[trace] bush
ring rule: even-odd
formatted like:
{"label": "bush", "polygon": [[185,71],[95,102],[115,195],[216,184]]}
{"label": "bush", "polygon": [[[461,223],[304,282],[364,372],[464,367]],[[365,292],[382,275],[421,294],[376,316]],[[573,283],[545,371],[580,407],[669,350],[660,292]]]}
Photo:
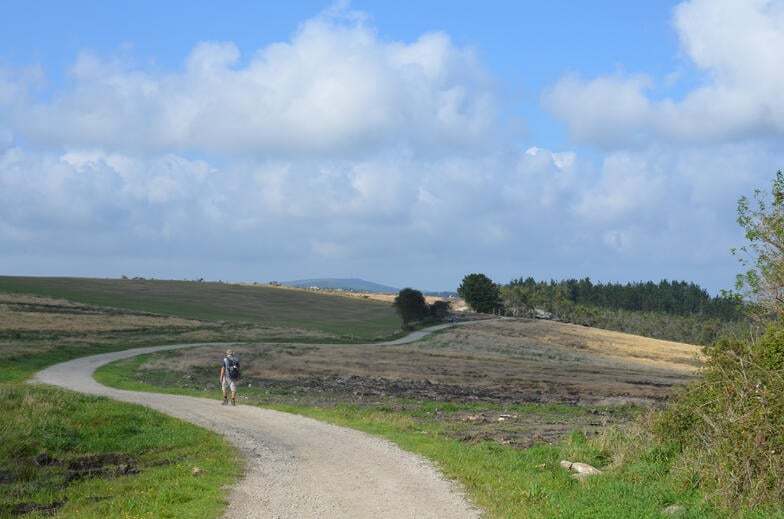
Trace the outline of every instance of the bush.
{"label": "bush", "polygon": [[445,320],[449,315],[451,307],[450,303],[447,301],[442,301],[440,300],[428,305],[429,314],[432,319],[437,322]]}
{"label": "bush", "polygon": [[394,307],[402,319],[404,328],[409,327],[414,322],[420,321],[426,317],[428,313],[428,308],[424,296],[420,291],[409,288],[404,288],[399,292],[394,301]]}
{"label": "bush", "polygon": [[704,489],[708,490],[716,505],[726,510],[737,511],[780,506],[784,497],[784,480],[780,476],[780,469],[784,464],[784,380],[781,370],[784,347],[784,326],[771,327],[759,341],[725,339],[706,349],[707,359],[702,378],[685,387],[678,396],[659,416],[654,428],[660,441],[673,441],[683,453],[678,468],[685,474],[698,475]]}

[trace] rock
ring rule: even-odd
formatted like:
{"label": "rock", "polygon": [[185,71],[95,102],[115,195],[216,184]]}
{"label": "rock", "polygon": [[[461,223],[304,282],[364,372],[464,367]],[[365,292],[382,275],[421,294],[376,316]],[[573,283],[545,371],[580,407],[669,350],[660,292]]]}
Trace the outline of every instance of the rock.
{"label": "rock", "polygon": [[577,462],[573,462],[566,460],[562,460],[559,465],[567,470],[571,470],[575,472],[572,477],[579,479],[584,479],[590,476],[602,474],[602,471],[588,464]]}
{"label": "rock", "polygon": [[678,516],[686,512],[686,508],[681,505],[674,504],[664,508],[661,512],[662,514],[672,516]]}

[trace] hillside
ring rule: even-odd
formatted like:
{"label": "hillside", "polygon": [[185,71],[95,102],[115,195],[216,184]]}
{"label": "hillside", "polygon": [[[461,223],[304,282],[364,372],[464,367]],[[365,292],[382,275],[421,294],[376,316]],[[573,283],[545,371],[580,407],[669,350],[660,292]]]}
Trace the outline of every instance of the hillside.
{"label": "hillside", "polygon": [[[314,278],[301,280],[281,282],[280,285],[298,288],[326,290],[329,291],[343,291],[355,293],[386,295],[397,295],[401,289],[356,278]],[[448,298],[457,296],[456,291],[433,291],[423,290],[417,287],[410,287],[420,291],[426,296],[437,298]]]}
{"label": "hillside", "polygon": [[361,298],[337,298],[333,295],[262,285],[245,285],[180,281],[77,278],[17,277],[0,276],[0,293],[40,295],[90,305],[187,318],[213,322],[248,323],[258,326],[309,330],[326,333],[343,340],[363,340],[368,341],[391,336],[399,331],[400,321],[390,304]]}
{"label": "hillside", "polygon": [[362,292],[388,294],[398,293],[400,289],[360,279],[354,278],[343,279],[341,278],[314,278],[312,279],[306,279],[281,282],[280,285],[298,288],[316,288],[326,290],[342,290],[354,292]]}

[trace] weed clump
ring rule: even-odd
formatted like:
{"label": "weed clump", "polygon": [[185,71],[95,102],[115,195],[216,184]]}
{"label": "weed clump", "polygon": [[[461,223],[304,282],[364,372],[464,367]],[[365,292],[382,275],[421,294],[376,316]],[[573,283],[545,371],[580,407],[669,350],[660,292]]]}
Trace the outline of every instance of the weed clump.
{"label": "weed clump", "polygon": [[741,512],[745,510],[778,509],[784,500],[784,482],[779,475],[784,462],[784,354],[784,324],[770,326],[762,337],[756,340],[724,339],[705,349],[706,359],[702,377],[683,388],[679,395],[654,421],[653,430],[659,441],[675,446],[681,454],[673,470],[686,480],[699,481],[708,498],[718,507],[728,511]]}

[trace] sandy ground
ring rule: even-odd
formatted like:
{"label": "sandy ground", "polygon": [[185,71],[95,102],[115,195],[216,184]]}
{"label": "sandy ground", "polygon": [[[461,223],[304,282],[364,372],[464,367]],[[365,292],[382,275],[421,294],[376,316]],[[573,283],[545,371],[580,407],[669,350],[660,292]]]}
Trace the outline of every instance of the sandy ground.
{"label": "sandy ground", "polygon": [[[391,443],[363,433],[298,416],[251,406],[223,407],[217,400],[181,396],[118,390],[100,385],[91,377],[96,368],[112,361],[154,351],[198,346],[186,344],[136,349],[82,358],[53,366],[37,374],[37,381],[89,394],[102,395],[115,399],[147,406],[222,434],[239,448],[247,459],[247,474],[238,484],[230,489],[226,518],[448,518],[472,518],[481,515],[467,501],[458,488],[446,479],[425,459],[401,450]],[[408,339],[420,338],[420,333]]]}

